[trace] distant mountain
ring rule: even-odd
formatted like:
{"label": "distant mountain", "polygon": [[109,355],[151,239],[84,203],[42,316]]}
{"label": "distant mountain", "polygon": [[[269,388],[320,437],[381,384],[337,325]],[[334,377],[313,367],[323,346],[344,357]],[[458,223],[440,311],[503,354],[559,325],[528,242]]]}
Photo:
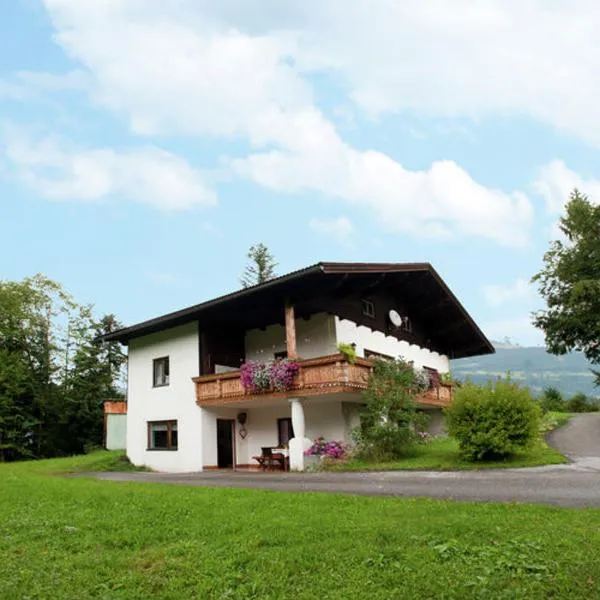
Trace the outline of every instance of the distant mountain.
{"label": "distant mountain", "polygon": [[590,364],[581,353],[576,352],[561,356],[550,355],[543,347],[524,347],[505,342],[492,342],[496,350],[496,354],[452,361],[451,369],[454,376],[462,380],[469,378],[475,382],[482,383],[493,377],[505,376],[509,371],[512,378],[528,386],[536,394],[541,392],[544,388],[552,386],[560,390],[567,398],[579,391],[590,396],[600,396],[600,388],[595,387]]}

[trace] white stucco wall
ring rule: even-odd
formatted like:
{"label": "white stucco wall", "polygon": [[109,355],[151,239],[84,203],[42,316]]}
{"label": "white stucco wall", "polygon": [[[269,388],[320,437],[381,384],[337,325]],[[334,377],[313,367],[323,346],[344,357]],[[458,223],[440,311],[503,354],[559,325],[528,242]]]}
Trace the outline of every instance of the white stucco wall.
{"label": "white stucco wall", "polygon": [[[290,402],[282,399],[277,405],[255,408],[240,409],[222,408],[212,408],[203,410],[203,426],[204,466],[213,467],[217,465],[216,420],[220,418],[228,418],[235,419],[238,413],[243,411],[247,413],[247,421],[245,425],[247,436],[244,440],[239,435],[240,425],[236,422],[235,429],[236,465],[257,464],[251,457],[261,454],[261,447],[266,446],[275,447],[278,442],[277,419],[282,418],[291,418]],[[328,440],[349,441],[347,422],[343,413],[342,402],[317,399],[312,399],[304,403],[307,438],[312,439],[322,436]]]}
{"label": "white stucco wall", "polygon": [[[261,446],[275,446],[277,442],[277,419],[291,416],[289,401],[261,408],[214,408],[200,409],[195,403],[195,388],[191,378],[199,373],[199,348],[197,322],[132,340],[129,347],[129,375],[127,433],[127,454],[134,464],[148,466],[159,471],[181,472],[200,471],[202,466],[217,466],[216,418],[235,418],[242,410],[248,413],[247,438],[243,441],[239,435],[239,424],[235,424],[236,464],[252,464],[252,456],[259,454]],[[364,327],[358,327],[353,322],[321,313],[307,320],[299,319],[295,322],[298,353],[301,358],[312,358],[336,353],[338,342],[356,343],[358,356],[363,356],[365,348],[388,355],[414,361],[415,365],[435,368],[446,373],[449,367],[448,358]],[[349,429],[358,425],[357,408],[341,400],[313,398],[305,401],[306,436],[311,439],[322,436],[329,440],[349,441]],[[284,327],[277,325],[247,332],[245,343],[247,360],[267,361],[286,348]],[[147,422],[178,420],[178,451],[147,450]],[[170,385],[153,389],[153,359],[169,355],[170,363]]]}
{"label": "white stucco wall", "polygon": [[[195,387],[191,378],[198,375],[199,364],[198,326],[195,322],[132,340],[129,347],[127,438],[127,455],[135,465],[145,465],[159,471],[183,472],[201,470],[203,464],[201,439],[202,421],[202,411],[195,403]],[[163,420],[178,420],[178,451],[147,450],[147,422]],[[153,359],[169,355],[170,377],[168,386],[153,388]]]}
{"label": "white stucco wall", "polygon": [[107,450],[124,450],[126,447],[127,414],[106,414],[106,435],[105,446]]}
{"label": "white stucco wall", "polygon": [[[320,313],[311,316],[308,320],[296,319],[296,336],[297,352],[299,357],[305,359],[334,354],[337,350],[335,318],[324,313]],[[265,362],[274,358],[274,353],[286,351],[286,343],[285,328],[280,325],[272,325],[263,330],[255,329],[247,332],[245,340],[245,347],[246,359]]]}
{"label": "white stucco wall", "polygon": [[335,325],[337,342],[356,343],[357,355],[363,357],[365,348],[370,350],[396,358],[400,357],[407,361],[414,361],[415,367],[428,367],[436,369],[441,373],[449,372],[449,362],[448,357],[429,350],[416,345],[411,345],[406,342],[397,340],[394,336],[387,336],[381,332],[375,331],[363,326],[358,326],[352,321],[335,317]]}

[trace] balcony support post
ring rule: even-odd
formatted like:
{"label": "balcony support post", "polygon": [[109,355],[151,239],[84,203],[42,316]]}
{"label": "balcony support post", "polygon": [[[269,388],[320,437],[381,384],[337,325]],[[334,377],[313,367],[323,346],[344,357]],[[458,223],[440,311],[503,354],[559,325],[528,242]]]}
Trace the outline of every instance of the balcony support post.
{"label": "balcony support post", "polygon": [[304,452],[312,445],[310,440],[305,437],[305,418],[303,404],[299,398],[290,399],[292,426],[294,433],[294,438],[289,440],[289,462],[291,471],[304,471]]}
{"label": "balcony support post", "polygon": [[285,302],[285,324],[286,338],[287,354],[288,358],[292,360],[297,359],[296,337],[295,318],[295,314],[294,305],[287,301]]}

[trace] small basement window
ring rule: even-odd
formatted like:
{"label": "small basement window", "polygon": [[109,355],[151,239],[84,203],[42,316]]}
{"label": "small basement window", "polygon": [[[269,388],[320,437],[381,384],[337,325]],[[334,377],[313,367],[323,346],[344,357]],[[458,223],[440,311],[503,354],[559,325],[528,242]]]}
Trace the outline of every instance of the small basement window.
{"label": "small basement window", "polygon": [[376,314],[375,309],[375,305],[373,301],[366,299],[361,299],[362,309],[362,314],[371,318],[375,318]]}
{"label": "small basement window", "polygon": [[153,360],[153,386],[156,387],[169,386],[169,356],[158,358]]}
{"label": "small basement window", "polygon": [[176,420],[171,421],[162,421],[148,422],[148,450],[178,450],[178,429]]}

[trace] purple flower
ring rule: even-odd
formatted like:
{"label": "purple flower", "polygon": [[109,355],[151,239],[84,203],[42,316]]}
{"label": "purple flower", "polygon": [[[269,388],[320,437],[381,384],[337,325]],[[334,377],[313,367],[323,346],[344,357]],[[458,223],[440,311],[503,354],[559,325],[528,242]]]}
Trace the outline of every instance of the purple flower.
{"label": "purple flower", "polygon": [[256,393],[263,392],[273,389],[277,391],[285,391],[292,388],[300,367],[298,363],[284,359],[274,361],[267,364],[253,361],[248,361],[241,365],[241,370],[240,381],[245,390],[251,393]]}
{"label": "purple flower", "polygon": [[327,442],[323,437],[315,438],[313,445],[304,453],[308,455],[324,456],[337,459],[342,458],[347,454],[348,450],[347,446],[343,442],[335,441],[331,441]]}

